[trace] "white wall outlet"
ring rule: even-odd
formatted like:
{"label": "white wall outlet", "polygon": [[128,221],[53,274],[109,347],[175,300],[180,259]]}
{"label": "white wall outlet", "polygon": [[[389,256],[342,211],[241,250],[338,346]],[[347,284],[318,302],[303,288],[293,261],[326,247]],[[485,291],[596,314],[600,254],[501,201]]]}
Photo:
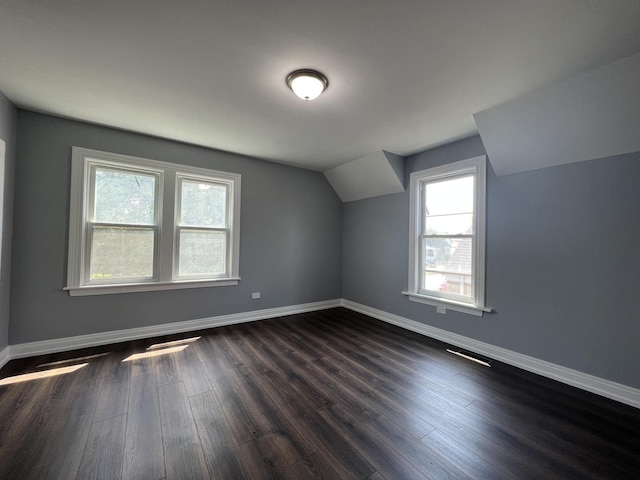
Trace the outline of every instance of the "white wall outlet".
{"label": "white wall outlet", "polygon": [[446,308],[444,307],[437,307],[437,313],[442,314],[446,314]]}
{"label": "white wall outlet", "polygon": [[259,292],[255,292],[253,293],[252,294],[252,299],[257,299],[261,298],[261,293]]}

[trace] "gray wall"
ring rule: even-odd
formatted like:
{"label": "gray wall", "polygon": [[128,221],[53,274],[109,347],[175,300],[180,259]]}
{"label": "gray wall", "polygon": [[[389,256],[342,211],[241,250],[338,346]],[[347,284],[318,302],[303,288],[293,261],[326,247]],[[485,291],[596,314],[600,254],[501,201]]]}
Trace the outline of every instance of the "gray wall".
{"label": "gray wall", "polygon": [[[450,311],[439,316],[433,307],[411,302],[399,292],[408,288],[408,192],[342,204],[321,174],[217,151],[19,110],[17,117],[17,160],[15,142],[8,141],[7,206],[11,203],[13,169],[16,164],[9,344],[145,326],[343,297],[391,313],[640,389],[638,339],[640,335],[638,280],[640,261],[637,247],[640,230],[640,153],[556,167],[501,177],[488,170],[487,255],[487,304],[496,311],[481,318]],[[241,281],[238,286],[72,298],[61,289],[65,285],[71,145],[242,173]],[[478,136],[407,158],[406,173],[483,154],[485,150]],[[11,218],[5,218],[0,319],[0,349],[7,344],[8,253]],[[15,109],[0,96],[0,135],[10,139],[16,130]],[[253,291],[263,292],[261,300],[250,300]]]}
{"label": "gray wall", "polygon": [[[345,204],[343,216],[343,297],[347,299],[475,339],[634,387],[640,388],[640,348],[636,345],[640,335],[640,256],[638,252],[640,235],[640,153],[626,155],[498,177],[489,168],[487,191],[487,256],[486,301],[496,312],[480,318],[450,311],[445,315],[438,315],[433,307],[411,302],[399,292],[407,289],[408,267],[409,193],[390,195]],[[407,158],[406,173],[483,154],[484,148],[478,136]]]}
{"label": "gray wall", "polygon": [[[166,323],[337,298],[341,297],[341,203],[322,174],[231,154],[20,110],[18,114],[18,160],[15,178],[16,184],[11,318],[9,339],[11,344]],[[94,149],[238,173],[242,175],[240,270],[241,282],[236,286],[81,297],[71,297],[61,289],[66,285],[66,272],[71,149],[73,145]],[[251,300],[251,291],[263,294],[261,300]]]}
{"label": "gray wall", "polygon": [[11,249],[13,206],[14,179],[16,148],[16,134],[17,112],[12,103],[0,91],[0,138],[6,143],[4,182],[3,190],[4,194],[3,203],[4,214],[2,220],[1,256],[0,273],[0,351],[7,347],[9,340],[10,296],[11,286]]}

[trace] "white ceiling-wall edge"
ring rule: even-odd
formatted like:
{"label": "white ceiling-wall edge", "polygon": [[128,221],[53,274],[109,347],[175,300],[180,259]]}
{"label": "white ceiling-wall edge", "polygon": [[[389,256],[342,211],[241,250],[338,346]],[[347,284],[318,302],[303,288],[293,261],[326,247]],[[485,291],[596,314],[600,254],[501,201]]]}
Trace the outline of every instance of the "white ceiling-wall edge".
{"label": "white ceiling-wall edge", "polygon": [[532,92],[492,108],[476,113],[474,117],[481,137],[495,172],[499,176],[528,171],[558,165],[602,158],[640,151],[640,52],[567,80]]}
{"label": "white ceiling-wall edge", "polygon": [[381,150],[330,169],[324,172],[325,177],[343,202],[349,202],[389,194],[405,192],[404,157]]}

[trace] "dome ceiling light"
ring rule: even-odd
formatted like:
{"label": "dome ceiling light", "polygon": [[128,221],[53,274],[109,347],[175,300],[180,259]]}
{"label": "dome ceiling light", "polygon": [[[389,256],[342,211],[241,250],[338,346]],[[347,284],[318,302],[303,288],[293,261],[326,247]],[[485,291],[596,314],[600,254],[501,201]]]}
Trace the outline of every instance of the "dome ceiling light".
{"label": "dome ceiling light", "polygon": [[286,82],[290,89],[300,98],[306,101],[312,100],[318,97],[328,86],[328,79],[321,73],[317,71],[309,69],[301,69],[291,72],[287,77]]}

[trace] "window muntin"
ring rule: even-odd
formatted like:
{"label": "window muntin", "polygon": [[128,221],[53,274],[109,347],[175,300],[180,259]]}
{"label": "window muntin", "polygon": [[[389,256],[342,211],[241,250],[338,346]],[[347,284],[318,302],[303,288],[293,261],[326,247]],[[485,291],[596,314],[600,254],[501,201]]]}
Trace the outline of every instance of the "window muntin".
{"label": "window muntin", "polygon": [[465,307],[461,311],[477,309],[485,312],[484,301],[484,238],[486,157],[472,159],[417,172],[411,173],[411,229],[409,295],[411,299],[435,305],[457,305]]}
{"label": "window muntin", "polygon": [[73,295],[83,295],[238,284],[239,234],[240,175],[73,147],[67,290]]}

